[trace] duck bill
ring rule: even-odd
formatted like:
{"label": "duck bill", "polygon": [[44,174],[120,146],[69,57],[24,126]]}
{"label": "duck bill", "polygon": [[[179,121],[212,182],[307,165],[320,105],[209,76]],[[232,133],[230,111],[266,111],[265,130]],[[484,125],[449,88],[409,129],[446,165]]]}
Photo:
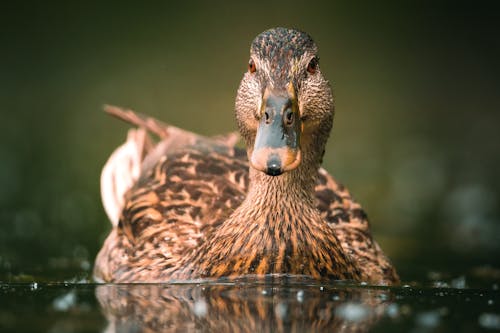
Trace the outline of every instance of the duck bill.
{"label": "duck bill", "polygon": [[271,92],[267,90],[264,95],[261,112],[261,119],[258,127],[254,146],[250,158],[250,163],[252,167],[271,176],[277,176],[285,172],[290,171],[298,167],[301,161],[300,141],[301,131],[301,124],[299,113],[297,99],[291,84],[286,91]]}

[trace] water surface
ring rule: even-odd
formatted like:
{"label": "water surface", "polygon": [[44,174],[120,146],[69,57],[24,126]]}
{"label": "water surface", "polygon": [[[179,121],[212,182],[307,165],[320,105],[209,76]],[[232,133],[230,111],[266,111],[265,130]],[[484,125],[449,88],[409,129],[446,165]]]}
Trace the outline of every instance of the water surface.
{"label": "water surface", "polygon": [[459,280],[457,287],[379,287],[340,282],[328,284],[290,280],[269,282],[248,281],[242,282],[213,282],[186,284],[112,284],[72,283],[0,283],[0,331],[5,332],[170,332],[196,331],[227,332],[445,332],[487,332],[500,329],[500,292],[495,282],[488,288],[466,288]]}

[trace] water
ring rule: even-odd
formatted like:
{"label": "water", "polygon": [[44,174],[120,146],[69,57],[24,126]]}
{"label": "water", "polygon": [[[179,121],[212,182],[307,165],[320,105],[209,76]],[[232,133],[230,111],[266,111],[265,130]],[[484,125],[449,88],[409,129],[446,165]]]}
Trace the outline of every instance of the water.
{"label": "water", "polygon": [[343,283],[320,284],[300,281],[295,283],[290,280],[286,282],[262,283],[249,281],[232,283],[227,282],[194,284],[108,284],[101,285],[88,283],[22,283],[0,284],[0,331],[5,332],[166,332],[200,331],[221,332],[414,332],[487,332],[500,329],[500,291],[489,288],[473,288],[469,289],[414,287],[377,287]]}
{"label": "water", "polygon": [[[275,3],[180,3],[136,4],[89,1],[84,3],[32,4],[11,1],[0,9],[0,112],[3,126],[0,130],[0,332],[57,332],[138,331],[198,330],[307,331],[445,332],[499,331],[500,241],[500,179],[499,175],[500,109],[498,11],[485,5],[455,3],[452,9],[440,3],[367,4],[362,8],[356,3],[288,1],[286,5]],[[96,254],[110,228],[99,199],[99,173],[109,155],[126,137],[127,126],[104,115],[100,107],[106,103],[121,105],[204,135],[214,135],[236,130],[233,117],[234,98],[239,81],[248,64],[248,48],[253,36],[272,26],[298,27],[312,34],[319,44],[322,71],[333,84],[336,100],[335,126],[325,154],[324,167],[347,186],[368,212],[376,239],[393,262],[407,287],[383,288],[341,284],[321,285],[305,283],[263,285],[258,283],[185,285],[94,285],[88,279]]]}

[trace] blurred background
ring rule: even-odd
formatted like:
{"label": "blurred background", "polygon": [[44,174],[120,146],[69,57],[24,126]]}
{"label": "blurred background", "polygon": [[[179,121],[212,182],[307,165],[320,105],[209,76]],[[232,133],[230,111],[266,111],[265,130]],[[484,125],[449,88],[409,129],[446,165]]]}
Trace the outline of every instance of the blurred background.
{"label": "blurred background", "polygon": [[51,281],[89,275],[96,254],[111,227],[100,204],[99,174],[109,154],[124,140],[128,126],[102,113],[103,103],[122,105],[201,134],[212,135],[234,130],[233,107],[236,89],[247,66],[250,41],[259,33],[274,26],[294,27],[309,32],[319,45],[322,71],[332,84],[336,98],[336,117],[324,165],[362,203],[370,218],[375,237],[395,263],[404,281],[423,280],[436,272],[457,275],[500,267],[500,151],[500,64],[499,11],[484,3],[470,5],[416,2],[412,5],[346,2],[267,2],[221,3],[213,1],[196,4],[161,2],[138,5],[86,1],[81,3],[3,2],[0,9],[0,278],[10,280],[27,275]]}

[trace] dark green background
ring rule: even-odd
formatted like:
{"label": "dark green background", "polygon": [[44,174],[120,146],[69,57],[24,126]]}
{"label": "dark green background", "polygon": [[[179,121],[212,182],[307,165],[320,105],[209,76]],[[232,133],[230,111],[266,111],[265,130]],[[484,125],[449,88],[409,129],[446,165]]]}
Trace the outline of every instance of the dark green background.
{"label": "dark green background", "polygon": [[420,279],[430,270],[464,274],[484,264],[498,267],[500,250],[500,177],[498,173],[500,133],[500,64],[499,11],[487,3],[464,4],[414,1],[412,5],[371,2],[288,2],[194,3],[145,2],[140,4],[55,3],[41,2],[3,2],[0,6],[0,274],[9,279],[22,273],[53,280],[86,273],[110,227],[101,206],[99,192],[99,173],[111,151],[124,140],[128,126],[103,114],[100,107],[105,103],[126,106],[184,128],[209,135],[235,130],[233,107],[236,88],[247,65],[250,41],[260,32],[274,26],[297,27],[310,33],[319,44],[322,70],[331,81],[336,97],[336,118],[324,166],[352,191],[368,212],[377,239],[399,267],[403,280]]}

